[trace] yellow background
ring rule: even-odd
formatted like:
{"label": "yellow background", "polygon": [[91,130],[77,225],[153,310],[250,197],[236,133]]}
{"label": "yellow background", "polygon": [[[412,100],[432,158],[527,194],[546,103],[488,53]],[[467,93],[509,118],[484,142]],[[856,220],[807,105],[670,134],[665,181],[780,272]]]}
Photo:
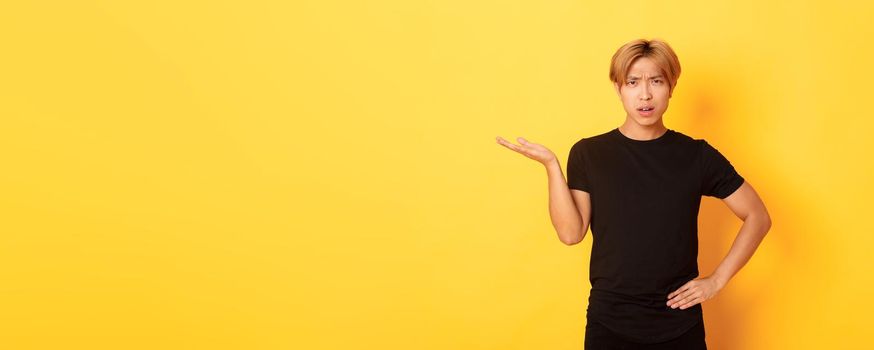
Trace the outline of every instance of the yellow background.
{"label": "yellow background", "polygon": [[[665,118],[667,127],[712,142],[762,195],[775,225],[752,259],[716,298],[703,304],[708,343],[712,349],[861,349],[869,346],[874,278],[872,271],[872,113],[874,52],[871,2],[828,1],[772,3],[768,1],[719,2],[441,1],[224,1],[220,2],[10,1],[0,5],[0,191],[0,347],[7,349],[581,349],[583,345],[591,236],[575,247],[561,244],[549,221],[544,167],[495,143],[496,134],[514,140],[518,135],[551,148],[564,163],[570,146],[578,139],[611,130],[625,118],[607,77],[610,57],[621,44],[638,37],[668,40],[680,57],[683,71]],[[729,248],[741,223],[719,200],[708,197],[702,201],[699,264],[702,275],[710,274]]]}

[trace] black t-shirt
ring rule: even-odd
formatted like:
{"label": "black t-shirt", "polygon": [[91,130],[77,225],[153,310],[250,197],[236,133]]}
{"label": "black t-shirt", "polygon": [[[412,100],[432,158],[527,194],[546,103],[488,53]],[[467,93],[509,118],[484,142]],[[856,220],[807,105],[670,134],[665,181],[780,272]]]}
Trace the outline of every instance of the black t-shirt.
{"label": "black t-shirt", "polygon": [[695,139],[670,129],[660,137],[650,140],[635,140],[623,135],[617,128],[608,132],[579,140],[571,148],[567,165],[568,187],[589,193],[591,204],[591,228],[593,239],[590,269],[591,289],[586,319],[599,323],[630,340],[643,343],[652,343],[674,339],[703,320],[701,304],[682,310],[667,305],[667,295],[689,281],[699,277],[697,261],[698,244],[697,221],[701,195],[724,199],[741,186],[744,180],[725,157],[703,139]]}

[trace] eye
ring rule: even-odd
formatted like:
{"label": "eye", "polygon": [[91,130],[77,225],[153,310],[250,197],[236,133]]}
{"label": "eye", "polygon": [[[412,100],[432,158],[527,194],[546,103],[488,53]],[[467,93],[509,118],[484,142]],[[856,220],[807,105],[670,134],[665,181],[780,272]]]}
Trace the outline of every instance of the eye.
{"label": "eye", "polygon": [[627,82],[628,85],[632,85],[637,82],[635,80],[631,80]]}
{"label": "eye", "polygon": [[661,84],[662,82],[662,80],[658,79],[657,79],[653,81],[656,82],[654,83]]}

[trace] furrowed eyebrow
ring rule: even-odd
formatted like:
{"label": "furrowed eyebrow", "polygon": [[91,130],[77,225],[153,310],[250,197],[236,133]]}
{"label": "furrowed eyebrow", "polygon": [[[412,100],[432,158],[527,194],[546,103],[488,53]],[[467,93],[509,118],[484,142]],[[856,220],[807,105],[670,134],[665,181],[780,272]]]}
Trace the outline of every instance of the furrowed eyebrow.
{"label": "furrowed eyebrow", "polygon": [[[657,75],[649,78],[652,79],[656,79],[663,78],[663,76],[661,75]],[[629,75],[628,78],[629,80],[634,79],[641,79],[637,76],[633,76]]]}

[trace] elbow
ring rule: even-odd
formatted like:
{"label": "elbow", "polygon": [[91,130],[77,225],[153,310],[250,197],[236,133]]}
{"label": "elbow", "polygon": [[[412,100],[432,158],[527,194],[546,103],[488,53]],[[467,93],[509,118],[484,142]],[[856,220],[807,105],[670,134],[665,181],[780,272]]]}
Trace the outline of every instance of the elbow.
{"label": "elbow", "polygon": [[565,244],[565,245],[570,246],[580,243],[582,240],[582,238],[580,238],[568,239],[564,238],[560,240]]}
{"label": "elbow", "polygon": [[763,211],[757,215],[753,216],[758,223],[761,227],[762,235],[766,235],[770,229],[772,225],[772,221],[770,215],[765,211]]}
{"label": "elbow", "polygon": [[575,245],[582,242],[588,230],[588,226],[583,230],[576,231],[572,234],[568,235],[562,235],[558,238],[566,245],[570,246]]}

